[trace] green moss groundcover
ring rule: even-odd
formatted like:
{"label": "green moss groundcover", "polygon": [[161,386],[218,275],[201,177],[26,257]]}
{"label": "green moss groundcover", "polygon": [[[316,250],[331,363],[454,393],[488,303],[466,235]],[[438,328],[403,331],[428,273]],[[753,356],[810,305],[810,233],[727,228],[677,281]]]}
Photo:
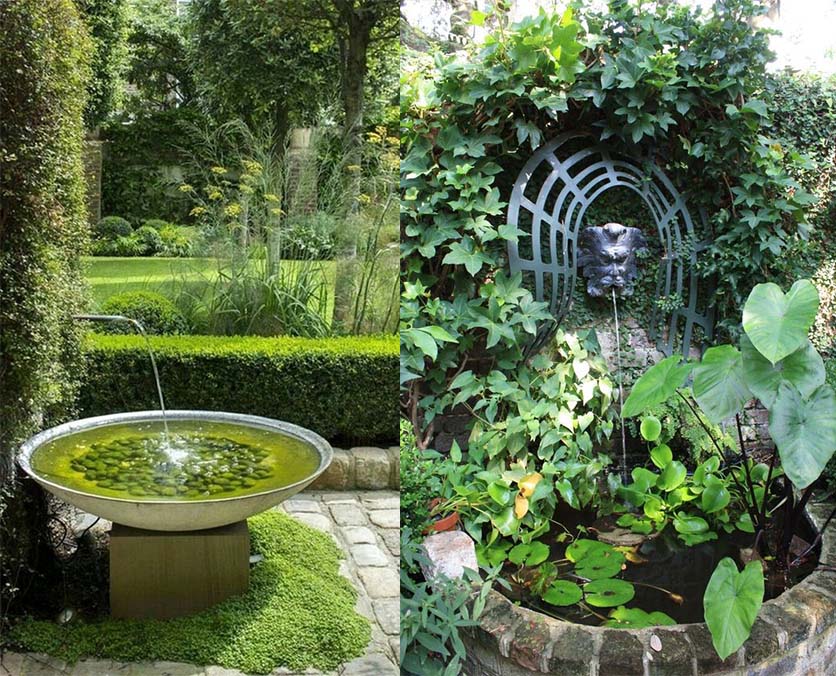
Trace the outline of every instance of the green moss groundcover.
{"label": "green moss groundcover", "polygon": [[370,628],[367,620],[354,611],[356,592],[338,571],[341,552],[328,536],[312,529],[279,512],[271,511],[249,519],[253,549],[265,558],[253,568],[249,593],[228,600],[211,609],[190,617],[164,621],[146,620],[105,620],[91,623],[79,622],[63,626],[47,621],[25,620],[13,627],[7,641],[12,648],[45,653],[73,663],[87,656],[124,661],[164,660],[206,665],[218,665],[251,673],[268,673],[281,665],[297,671],[310,667],[330,671],[343,662],[362,655],[370,639]]}

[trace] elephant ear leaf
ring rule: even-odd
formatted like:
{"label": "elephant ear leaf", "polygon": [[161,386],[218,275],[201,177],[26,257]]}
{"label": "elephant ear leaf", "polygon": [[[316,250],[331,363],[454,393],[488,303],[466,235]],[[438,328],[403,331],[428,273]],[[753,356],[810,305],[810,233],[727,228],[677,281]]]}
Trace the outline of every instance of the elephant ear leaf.
{"label": "elephant ear leaf", "polygon": [[776,364],[772,364],[754,347],[749,339],[745,335],[741,337],[741,347],[746,384],[754,395],[762,402],[767,409],[771,408],[777,395],[781,382],[789,382],[797,388],[803,396],[807,397],[825,382],[825,367],[822,359],[809,339],[798,349]]}
{"label": "elephant ear leaf", "polygon": [[693,391],[695,399],[711,422],[717,424],[742,410],[747,401],[753,397],[745,381],[743,360],[741,352],[731,345],[722,345],[707,349],[701,361],[694,369]]}
{"label": "elephant ear leaf", "polygon": [[683,386],[693,366],[689,364],[681,364],[681,356],[675,355],[662,360],[651,367],[637,380],[633,386],[630,394],[624,403],[622,414],[625,418],[635,416],[652,407],[665,401],[675,394],[677,389]]}
{"label": "elephant ear leaf", "polygon": [[717,654],[724,659],[739,649],[748,638],[763,601],[764,593],[764,581],[761,561],[752,561],[740,572],[732,558],[726,557],[719,562],[710,579],[704,595],[704,616]]}
{"label": "elephant ear leaf", "polygon": [[808,280],[798,280],[785,295],[775,283],[757,284],[748,297],[743,310],[743,328],[755,348],[767,359],[774,364],[802,347],[807,338],[808,332],[814,321],[819,307],[819,295],[814,285]]}
{"label": "elephant ear leaf", "polygon": [[836,450],[836,392],[827,384],[821,385],[806,399],[796,387],[784,381],[780,386],[769,415],[769,431],[777,447],[784,472],[797,489],[803,489],[816,481]]}

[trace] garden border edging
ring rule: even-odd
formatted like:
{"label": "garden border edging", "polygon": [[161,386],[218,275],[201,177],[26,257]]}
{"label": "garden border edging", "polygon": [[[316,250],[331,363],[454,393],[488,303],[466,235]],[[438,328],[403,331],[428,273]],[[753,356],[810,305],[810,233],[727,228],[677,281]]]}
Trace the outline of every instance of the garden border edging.
{"label": "garden border edging", "polygon": [[[764,676],[823,675],[833,672],[831,663],[836,655],[836,572],[818,570],[777,598],[764,603],[747,641],[737,652],[722,661],[713,648],[710,634],[704,623],[684,624],[638,629],[618,629],[588,626],[561,621],[515,605],[498,591],[491,590],[477,627],[467,630],[463,638],[468,651],[464,673],[470,676],[524,676],[547,673],[563,676],[698,676],[709,674]],[[836,566],[836,535],[824,534],[820,560],[823,564]],[[820,528],[833,506],[823,503],[807,508],[813,523]],[[654,650],[649,643],[654,635],[661,640],[661,650]]]}

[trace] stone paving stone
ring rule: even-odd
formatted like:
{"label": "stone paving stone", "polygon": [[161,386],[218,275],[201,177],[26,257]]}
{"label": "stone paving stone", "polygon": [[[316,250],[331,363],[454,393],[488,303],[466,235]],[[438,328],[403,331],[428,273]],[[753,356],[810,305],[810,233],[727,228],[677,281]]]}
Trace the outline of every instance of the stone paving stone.
{"label": "stone paving stone", "polygon": [[370,528],[363,526],[355,527],[345,527],[340,530],[342,534],[349,545],[364,544],[362,543],[373,544],[377,541],[374,533]]}
{"label": "stone paving stone", "polygon": [[284,502],[283,504],[286,510],[290,512],[308,512],[321,513],[322,511],[321,507],[318,501],[307,499],[292,499]]}
{"label": "stone paving stone", "polygon": [[341,503],[357,503],[358,499],[356,493],[344,492],[332,492],[330,491],[321,493],[321,498],[326,504]]}
{"label": "stone paving stone", "polygon": [[351,547],[351,554],[358,566],[385,566],[390,565],[389,559],[377,545],[373,544],[356,544]]}
{"label": "stone paving stone", "polygon": [[214,666],[210,666],[206,668],[206,676],[248,676],[245,673],[238,670],[225,668],[225,667]]}
{"label": "stone paving stone", "polygon": [[331,519],[321,514],[311,513],[297,513],[292,516],[298,520],[318,530],[329,533],[333,532],[333,525]]}
{"label": "stone paving stone", "polygon": [[371,510],[368,512],[369,518],[372,522],[374,524],[383,528],[399,528],[400,524],[400,509],[386,509],[384,510]]}
{"label": "stone paving stone", "polygon": [[44,654],[32,653],[24,659],[22,667],[22,676],[54,676],[57,674],[65,674],[67,667],[66,663],[60,660],[56,659]]}
{"label": "stone paving stone", "polygon": [[399,597],[400,593],[400,580],[398,572],[391,568],[364,567],[358,569],[358,574],[365,588],[369,595],[372,599],[391,597]]}
{"label": "stone paving stone", "polygon": [[338,504],[330,507],[333,520],[340,526],[360,526],[367,524],[367,519],[364,512],[358,505]]}
{"label": "stone paving stone", "polygon": [[400,505],[400,500],[398,494],[388,494],[385,496],[375,497],[374,494],[370,495],[367,494],[362,497],[362,504],[370,509],[399,509]]}
{"label": "stone paving stone", "polygon": [[80,661],[70,668],[69,673],[73,676],[130,676],[133,665],[122,663],[116,663],[109,660],[86,659]]}
{"label": "stone paving stone", "polygon": [[27,656],[19,653],[3,652],[0,655],[0,676],[16,676],[22,673],[23,669],[23,664]]}
{"label": "stone paving stone", "polygon": [[398,559],[400,556],[400,532],[396,529],[386,529],[381,532],[381,537],[392,555]]}
{"label": "stone paving stone", "polygon": [[396,675],[400,672],[393,663],[383,654],[378,653],[365,656],[352,661],[346,664],[340,672],[341,676],[385,676]]}
{"label": "stone paving stone", "polygon": [[182,663],[162,661],[156,662],[145,662],[135,663],[131,665],[131,669],[126,673],[130,676],[205,676],[205,667],[203,667]]}
{"label": "stone paving stone", "polygon": [[400,598],[396,598],[388,599],[377,599],[372,602],[373,609],[378,623],[385,633],[389,635],[398,635],[400,631]]}

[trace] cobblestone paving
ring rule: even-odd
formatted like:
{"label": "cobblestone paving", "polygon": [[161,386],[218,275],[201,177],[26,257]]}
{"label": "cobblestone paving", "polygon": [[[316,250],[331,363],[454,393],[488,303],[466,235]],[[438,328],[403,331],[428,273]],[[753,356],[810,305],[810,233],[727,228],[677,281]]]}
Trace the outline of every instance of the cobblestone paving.
{"label": "cobblestone paving", "polygon": [[[364,656],[345,664],[326,676],[393,676],[398,674],[399,592],[398,558],[399,554],[399,495],[393,491],[341,492],[303,492],[278,507],[308,525],[330,534],[346,553],[341,572],[353,582],[359,593],[357,611],[369,619],[372,625],[372,638]],[[203,667],[171,662],[118,663],[107,660],[84,660],[72,666],[44,655],[6,653],[0,663],[0,676],[167,676],[245,676],[242,672],[214,666]],[[274,672],[274,676],[296,676],[296,672],[281,668]],[[306,676],[321,675],[317,670],[300,672]]]}

